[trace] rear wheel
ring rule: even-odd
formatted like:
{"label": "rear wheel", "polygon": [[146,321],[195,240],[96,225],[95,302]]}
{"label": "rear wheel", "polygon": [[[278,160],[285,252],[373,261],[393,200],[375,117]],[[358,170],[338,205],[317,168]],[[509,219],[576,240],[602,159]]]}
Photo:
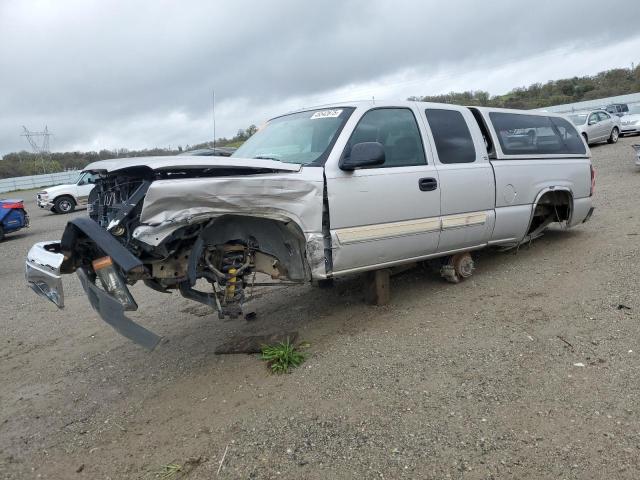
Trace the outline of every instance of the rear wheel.
{"label": "rear wheel", "polygon": [[68,213],[72,212],[75,208],[75,202],[72,197],[66,196],[61,196],[54,201],[54,206],[53,208],[56,213]]}
{"label": "rear wheel", "polygon": [[617,127],[614,127],[611,132],[610,136],[607,140],[607,143],[612,144],[617,142],[619,137],[619,131]]}
{"label": "rear wheel", "polygon": [[4,231],[3,227],[0,224],[0,241],[3,241],[4,239],[5,234]]}

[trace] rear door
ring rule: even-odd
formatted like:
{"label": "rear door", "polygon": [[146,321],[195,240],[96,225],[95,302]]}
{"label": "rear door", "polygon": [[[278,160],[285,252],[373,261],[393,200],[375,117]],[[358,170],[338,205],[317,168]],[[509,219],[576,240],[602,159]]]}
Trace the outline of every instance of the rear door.
{"label": "rear door", "polygon": [[427,107],[421,110],[426,122],[440,181],[440,192],[442,227],[438,249],[439,253],[483,245],[489,241],[494,225],[495,187],[493,171],[482,134],[474,117],[469,109],[463,107],[438,105],[431,107]]}
{"label": "rear door", "polygon": [[605,139],[609,137],[612,129],[614,125],[614,121],[612,115],[604,112],[599,112],[598,114],[600,122],[599,123],[600,129],[603,139]]}
{"label": "rear door", "polygon": [[600,141],[602,138],[602,132],[600,123],[600,119],[597,112],[594,112],[589,115],[586,129],[589,141],[589,142]]}
{"label": "rear door", "polygon": [[[417,120],[417,112],[414,108],[389,106],[371,108],[364,111],[359,110],[350,121],[357,122],[347,141],[336,143],[337,156],[327,163],[325,167],[330,215],[330,224],[333,248],[333,273],[337,274],[390,265],[405,260],[427,256],[436,252],[440,233],[440,196],[438,174],[432,159],[427,156],[422,133]],[[380,142],[385,149],[385,161],[383,165],[343,172],[339,167],[339,157],[349,155],[352,146],[362,142]]]}

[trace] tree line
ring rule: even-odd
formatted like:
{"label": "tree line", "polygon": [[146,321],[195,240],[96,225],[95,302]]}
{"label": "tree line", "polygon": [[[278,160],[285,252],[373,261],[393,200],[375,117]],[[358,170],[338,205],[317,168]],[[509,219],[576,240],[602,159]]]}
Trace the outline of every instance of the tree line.
{"label": "tree line", "polygon": [[516,88],[503,95],[492,96],[486,91],[453,92],[441,95],[413,96],[408,100],[419,101],[505,108],[528,109],[540,108],[595,99],[640,92],[640,65],[632,69],[621,68],[604,71],[592,76],[575,77],[566,79],[554,80],[543,83],[536,83],[529,86]]}
{"label": "tree line", "polygon": [[[97,152],[93,151],[85,152],[55,152],[45,155],[24,151],[5,154],[0,162],[0,178],[6,178],[47,173],[52,173],[70,170],[80,170],[90,163],[101,160],[120,158],[155,156],[172,156],[187,151],[214,147],[214,142],[210,141],[193,145],[179,146],[175,148],[159,148],[136,150],[131,150],[124,148],[112,150],[104,149]],[[215,146],[225,146],[236,147],[240,145],[256,132],[257,128],[254,124],[246,129],[240,129],[235,136],[229,138],[223,137],[216,139]]]}

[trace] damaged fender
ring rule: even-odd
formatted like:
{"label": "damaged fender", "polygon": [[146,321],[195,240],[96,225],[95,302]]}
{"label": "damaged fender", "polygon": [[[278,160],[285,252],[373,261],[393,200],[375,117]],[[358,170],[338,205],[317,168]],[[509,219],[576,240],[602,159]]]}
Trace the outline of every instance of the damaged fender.
{"label": "damaged fender", "polygon": [[242,182],[233,177],[196,178],[188,180],[161,180],[153,182],[147,191],[140,217],[141,224],[134,232],[134,238],[152,246],[157,246],[176,229],[190,224],[204,222],[226,214],[267,218],[285,222],[294,221],[305,234],[322,232],[322,214],[324,181],[322,167],[306,167],[292,178],[268,174],[243,177]]}

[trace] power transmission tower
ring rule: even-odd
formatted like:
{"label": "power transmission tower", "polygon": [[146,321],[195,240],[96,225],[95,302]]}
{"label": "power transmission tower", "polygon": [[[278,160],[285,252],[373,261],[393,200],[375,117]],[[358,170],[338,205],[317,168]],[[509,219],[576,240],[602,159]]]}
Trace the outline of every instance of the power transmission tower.
{"label": "power transmission tower", "polygon": [[[53,134],[50,133],[47,126],[45,126],[44,131],[38,132],[29,131],[26,126],[23,126],[23,133],[20,135],[25,137],[32,148],[33,152],[40,158],[42,163],[43,173],[46,173],[46,165],[45,160],[49,157],[50,151],[49,142],[50,144],[50,138]],[[41,143],[35,139],[42,137]]]}

